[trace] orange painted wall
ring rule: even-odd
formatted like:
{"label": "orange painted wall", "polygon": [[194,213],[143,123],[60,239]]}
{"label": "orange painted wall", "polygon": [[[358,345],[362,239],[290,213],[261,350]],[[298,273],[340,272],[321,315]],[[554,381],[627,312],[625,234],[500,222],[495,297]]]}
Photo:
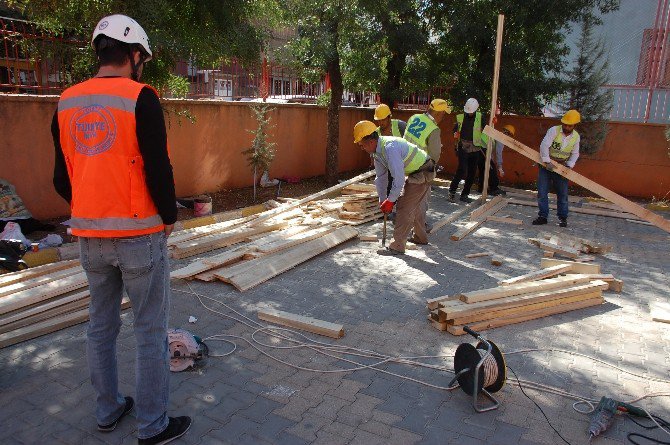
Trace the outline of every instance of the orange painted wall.
{"label": "orange painted wall", "polygon": [[[242,152],[251,145],[253,135],[246,130],[255,128],[255,120],[248,104],[212,101],[166,100],[164,105],[169,126],[168,131],[178,196],[184,196],[252,185],[253,175]],[[14,184],[30,210],[38,219],[67,215],[69,206],[55,193],[51,182],[54,158],[50,130],[50,124],[58,97],[0,95],[0,176]],[[663,133],[664,126],[616,123],[612,127],[604,148],[595,158],[582,157],[576,166],[577,171],[621,194],[641,197],[662,196],[670,190],[670,162]],[[273,127],[271,140],[277,143],[277,154],[271,170],[271,176],[296,176],[305,178],[324,174],[326,130],[326,109],[308,105],[277,105],[271,114]],[[357,121],[372,118],[372,109],[343,108],[340,117],[340,141],[339,168],[341,172],[364,168],[369,165],[369,157],[352,143],[351,129]],[[528,117],[503,117],[500,122],[516,125],[518,139],[532,147],[537,147],[546,130],[554,121],[548,119]],[[536,170],[527,159],[506,148],[505,155],[505,183],[534,183]],[[455,116],[449,116],[442,124],[444,148],[441,162],[451,174],[456,167],[451,131]],[[176,114],[176,110],[186,110],[197,119],[193,124]],[[407,119],[412,112],[395,112],[394,117]]]}

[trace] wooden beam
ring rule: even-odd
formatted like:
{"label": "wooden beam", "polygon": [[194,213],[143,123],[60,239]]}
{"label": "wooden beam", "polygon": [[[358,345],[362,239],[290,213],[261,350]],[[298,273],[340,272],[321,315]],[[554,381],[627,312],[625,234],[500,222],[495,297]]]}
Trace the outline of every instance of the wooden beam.
{"label": "wooden beam", "polygon": [[472,209],[474,203],[470,203],[465,207],[454,212],[450,215],[434,223],[431,229],[428,233],[431,234],[435,233],[442,227],[460,218],[463,214]]}
{"label": "wooden beam", "polygon": [[35,267],[20,271],[0,275],[0,286],[5,286],[54,272],[75,267],[79,265],[79,260],[69,260],[67,261],[60,261]]}
{"label": "wooden beam", "polygon": [[499,310],[507,308],[524,306],[530,304],[557,299],[565,298],[599,290],[607,290],[608,286],[604,281],[597,280],[569,286],[562,288],[543,290],[536,292],[511,296],[495,300],[483,301],[476,303],[465,303],[461,301],[451,301],[443,302],[438,309],[444,319],[448,320],[452,320],[456,318],[477,314],[487,311]]}
{"label": "wooden beam", "polygon": [[259,319],[268,322],[307,331],[313,333],[333,338],[340,338],[344,336],[344,330],[343,325],[324,321],[308,317],[277,310],[268,309],[266,310],[258,311],[257,315]]}
{"label": "wooden beam", "polygon": [[[670,233],[670,221],[637,204],[602,186],[587,178],[571,169],[559,164],[555,163],[555,172],[565,177],[569,180],[581,186],[619,206],[626,211],[632,213],[640,218],[653,224],[665,231]],[[502,142],[507,146],[536,162],[541,163],[540,156],[538,152],[530,148],[499,131],[498,131],[487,125],[483,131],[488,136]]]}
{"label": "wooden beam", "polygon": [[484,256],[489,256],[492,254],[488,252],[478,252],[480,253],[467,254],[463,257],[466,258],[476,258]]}
{"label": "wooden beam", "polygon": [[[600,305],[605,302],[602,296],[590,299],[561,305],[533,311],[526,313],[504,317],[494,320],[488,320],[468,325],[473,330],[480,331],[503,326],[532,320],[584,308]],[[463,325],[447,325],[447,331],[454,335],[464,335]]]}
{"label": "wooden beam", "polygon": [[[595,209],[572,206],[568,210],[573,213],[594,215],[625,219],[630,219],[637,220],[637,218],[634,214],[630,213],[610,211],[602,209]],[[537,201],[530,201],[511,198],[509,200],[509,204],[538,207]],[[556,204],[550,203],[548,208],[556,210],[557,206]]]}
{"label": "wooden beam", "polygon": [[572,265],[558,265],[538,270],[519,276],[500,281],[498,285],[506,286],[529,281],[536,281],[566,273],[572,269]]}
{"label": "wooden beam", "polygon": [[365,180],[375,175],[375,171],[373,170],[357,176],[353,178],[321,191],[308,196],[299,200],[287,203],[260,216],[247,224],[249,227],[255,226],[279,214],[287,211],[314,200],[318,199],[336,191],[341,190],[349,185]]}
{"label": "wooden beam", "polygon": [[473,221],[466,223],[467,224],[458,230],[458,231],[451,235],[451,239],[455,241],[459,241],[475,230],[484,223],[489,215],[492,215],[507,205],[507,200],[503,198],[501,200],[496,202],[492,206],[487,208],[483,213],[479,214],[479,217]]}
{"label": "wooden beam", "polygon": [[[473,210],[470,215],[470,221],[475,221],[479,219],[484,214],[498,204],[503,201],[503,196],[496,196],[490,201],[483,203],[478,207]],[[478,203],[482,201],[477,200]]]}
{"label": "wooden beam", "polygon": [[582,254],[577,250],[566,246],[562,246],[556,243],[553,243],[543,239],[529,238],[528,241],[532,244],[536,245],[541,249],[546,252],[547,251],[574,259],[578,258]]}
{"label": "wooden beam", "polygon": [[[499,75],[501,59],[502,43],[503,36],[504,18],[504,14],[499,14],[498,17],[496,43],[492,89],[491,102],[488,125],[493,127],[496,116],[496,112],[498,107],[498,93]],[[490,162],[494,145],[494,140],[490,137],[487,143],[487,148],[486,152],[482,194],[481,196],[482,202],[486,202],[490,170]]]}
{"label": "wooden beam", "polygon": [[0,299],[0,314],[4,314],[22,308],[27,307],[31,305],[87,286],[88,282],[84,273],[79,273],[44,284],[40,286],[15,293]]}
{"label": "wooden beam", "polygon": [[2,297],[21,291],[33,288],[56,280],[62,278],[83,272],[83,269],[79,266],[68,268],[48,273],[50,274],[43,275],[0,287],[0,297]]}
{"label": "wooden beam", "polygon": [[569,273],[580,274],[601,274],[601,268],[599,264],[594,264],[564,260],[551,258],[542,258],[540,264],[540,268],[546,268],[558,265],[570,265],[571,269]]}
{"label": "wooden beam", "polygon": [[519,219],[517,219],[506,217],[501,217],[493,215],[490,215],[486,217],[486,221],[498,222],[503,223],[517,225],[522,225],[523,221]]}
{"label": "wooden beam", "polygon": [[0,329],[5,326],[16,322],[19,320],[31,317],[42,312],[50,310],[73,302],[84,301],[88,304],[90,294],[88,290],[80,292],[77,292],[70,295],[66,295],[55,298],[34,306],[12,312],[4,316],[0,317]]}
{"label": "wooden beam", "polygon": [[590,281],[590,277],[580,274],[572,274],[568,276],[548,279],[540,281],[527,282],[475,291],[467,292],[459,294],[460,300],[466,303],[473,303],[503,298],[511,296],[563,288],[578,284],[587,283]]}

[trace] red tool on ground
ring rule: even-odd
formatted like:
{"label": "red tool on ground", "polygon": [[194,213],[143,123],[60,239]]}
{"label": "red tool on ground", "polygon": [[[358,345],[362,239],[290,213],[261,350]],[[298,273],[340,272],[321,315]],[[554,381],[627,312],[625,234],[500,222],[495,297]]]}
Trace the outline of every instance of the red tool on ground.
{"label": "red tool on ground", "polygon": [[643,410],[626,403],[617,401],[603,396],[595,410],[589,427],[589,443],[591,443],[593,439],[607,430],[612,424],[615,416],[617,412],[626,413],[640,417],[648,417],[647,413]]}

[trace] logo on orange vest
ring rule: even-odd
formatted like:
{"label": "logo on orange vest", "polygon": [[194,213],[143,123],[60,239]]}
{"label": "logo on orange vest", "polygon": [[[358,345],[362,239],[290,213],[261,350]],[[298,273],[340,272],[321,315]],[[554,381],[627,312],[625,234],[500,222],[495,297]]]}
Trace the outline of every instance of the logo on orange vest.
{"label": "logo on orange vest", "polygon": [[72,117],[70,123],[70,133],[72,138],[75,142],[75,147],[76,151],[84,155],[91,156],[102,153],[110,149],[115,140],[117,134],[116,129],[116,124],[113,116],[104,106],[98,105],[92,105],[79,109]]}

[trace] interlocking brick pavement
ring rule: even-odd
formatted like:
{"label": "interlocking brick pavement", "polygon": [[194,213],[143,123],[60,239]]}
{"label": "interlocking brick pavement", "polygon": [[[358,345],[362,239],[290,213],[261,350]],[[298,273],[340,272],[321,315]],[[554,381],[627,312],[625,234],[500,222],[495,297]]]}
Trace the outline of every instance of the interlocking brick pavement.
{"label": "interlocking brick pavement", "polygon": [[[670,236],[659,229],[604,217],[572,214],[567,230],[550,225],[537,228],[530,225],[535,209],[510,205],[499,213],[524,220],[522,227],[489,222],[458,243],[448,237],[464,220],[443,228],[430,237],[430,245],[420,247],[404,257],[378,257],[376,244],[349,242],[242,294],[225,284],[190,282],[192,289],[226,304],[255,321],[256,307],[269,305],[278,309],[344,324],[346,336],[338,340],[310,337],[324,344],[342,345],[369,350],[391,357],[432,356],[417,360],[434,365],[431,369],[388,363],[355,371],[351,368],[371,366],[384,359],[349,356],[350,364],[305,348],[276,350],[255,345],[267,353],[304,369],[298,369],[270,358],[247,343],[256,328],[221,304],[206,300],[206,305],[233,318],[212,313],[200,305],[183,282],[174,281],[170,326],[185,328],[202,337],[221,333],[237,336],[238,349],[229,357],[210,357],[195,370],[171,375],[170,414],[187,414],[195,417],[192,428],[179,443],[193,444],[452,444],[533,445],[562,443],[535,404],[510,381],[497,395],[502,407],[489,413],[475,414],[470,397],[459,390],[443,390],[451,379],[452,355],[458,344],[473,340],[440,332],[426,324],[425,299],[493,286],[500,280],[538,268],[542,252],[526,240],[544,231],[569,233],[614,245],[613,252],[595,257],[605,273],[612,273],[625,282],[622,294],[606,293],[606,305],[486,331],[507,355],[507,363],[523,380],[545,383],[584,397],[632,399],[648,392],[670,392],[670,384],[653,380],[670,376],[670,328],[650,321],[650,303],[667,300],[670,290]],[[89,382],[85,353],[85,324],[0,350],[0,443],[136,444],[136,429],[133,417],[123,420],[113,433],[103,434],[95,430],[94,395]],[[589,417],[572,410],[572,399],[526,389],[561,434],[572,444],[585,443]],[[134,358],[136,350],[131,311],[123,314],[118,346],[120,386],[123,394],[134,395]],[[597,442],[602,445],[626,444],[626,435],[641,429],[622,416]],[[434,221],[460,206],[447,202],[445,188],[433,187],[430,216]],[[548,351],[514,353],[527,348],[549,348],[578,352],[610,363],[639,375],[635,376],[580,356]],[[638,403],[653,412],[669,418],[670,398],[652,398]],[[465,254],[489,250],[504,258],[503,266],[493,267],[487,258],[464,259]],[[232,348],[229,344],[210,341],[212,354],[225,354]],[[380,223],[360,227],[363,234],[378,234]],[[342,253],[353,246],[363,254],[351,255]],[[269,336],[257,333],[257,339],[270,344]],[[436,386],[431,387],[399,377],[407,377]],[[197,316],[198,323],[188,324],[188,315]],[[323,373],[313,371],[338,369],[343,372]],[[179,260],[173,269],[187,263]]]}

